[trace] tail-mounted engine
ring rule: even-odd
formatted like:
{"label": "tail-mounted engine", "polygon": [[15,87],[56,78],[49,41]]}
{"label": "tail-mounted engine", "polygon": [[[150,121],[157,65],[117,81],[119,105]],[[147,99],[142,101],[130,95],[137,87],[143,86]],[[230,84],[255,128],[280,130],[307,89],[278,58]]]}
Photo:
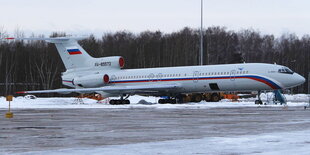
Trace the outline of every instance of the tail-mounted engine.
{"label": "tail-mounted engine", "polygon": [[110,83],[110,78],[108,74],[95,74],[93,75],[88,75],[80,77],[74,78],[72,84],[73,82],[73,85],[80,87],[88,88],[92,88],[97,87],[104,86]]}
{"label": "tail-mounted engine", "polygon": [[103,68],[110,69],[108,68],[115,69],[120,69],[124,67],[125,63],[124,58],[120,56],[111,56],[111,57],[95,58],[94,63],[94,67],[97,68]]}

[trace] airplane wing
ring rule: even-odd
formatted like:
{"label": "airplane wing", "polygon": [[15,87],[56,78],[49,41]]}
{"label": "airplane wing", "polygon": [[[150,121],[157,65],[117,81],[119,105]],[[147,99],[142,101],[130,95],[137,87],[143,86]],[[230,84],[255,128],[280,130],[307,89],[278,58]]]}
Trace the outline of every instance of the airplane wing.
{"label": "airplane wing", "polygon": [[91,93],[99,91],[102,91],[108,93],[114,94],[129,93],[127,94],[136,93],[151,93],[170,90],[171,89],[175,89],[180,88],[180,85],[176,83],[177,84],[157,84],[145,85],[125,86],[108,86],[96,88],[92,88],[72,89],[63,89],[47,90],[43,90],[27,91],[15,92],[20,94],[39,93],[70,93],[74,92],[81,93]]}

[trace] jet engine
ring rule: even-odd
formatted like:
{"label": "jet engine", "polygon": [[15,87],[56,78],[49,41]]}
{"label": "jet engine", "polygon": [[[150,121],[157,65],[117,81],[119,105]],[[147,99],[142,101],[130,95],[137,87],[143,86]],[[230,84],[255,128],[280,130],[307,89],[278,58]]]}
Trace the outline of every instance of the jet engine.
{"label": "jet engine", "polygon": [[96,74],[92,75],[88,75],[80,77],[75,78],[73,79],[73,83],[75,86],[87,88],[91,88],[103,86],[109,84],[110,80],[110,78],[108,74]]}
{"label": "jet engine", "polygon": [[94,66],[96,67],[105,68],[120,69],[124,67],[125,63],[124,58],[120,56],[110,56],[112,57],[108,57],[96,58],[94,62]]}

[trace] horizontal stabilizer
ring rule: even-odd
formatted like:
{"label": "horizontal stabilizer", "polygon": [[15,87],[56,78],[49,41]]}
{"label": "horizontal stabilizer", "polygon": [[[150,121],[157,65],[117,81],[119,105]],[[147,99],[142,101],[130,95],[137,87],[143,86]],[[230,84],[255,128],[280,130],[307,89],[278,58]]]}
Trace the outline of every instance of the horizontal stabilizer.
{"label": "horizontal stabilizer", "polygon": [[80,40],[88,38],[86,37],[63,37],[47,38],[39,38],[41,37],[35,38],[19,38],[10,37],[6,38],[2,38],[2,39],[9,40],[39,40],[46,41],[52,43],[58,43],[65,42],[71,40],[77,41]]}

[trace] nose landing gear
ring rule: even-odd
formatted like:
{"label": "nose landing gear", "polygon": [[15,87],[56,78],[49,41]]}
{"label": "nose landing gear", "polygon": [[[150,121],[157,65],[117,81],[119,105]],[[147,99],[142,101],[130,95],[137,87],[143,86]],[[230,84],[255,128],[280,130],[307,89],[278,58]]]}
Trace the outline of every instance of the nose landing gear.
{"label": "nose landing gear", "polygon": [[255,100],[255,104],[257,104],[262,105],[263,103],[260,97],[261,93],[261,91],[258,91],[258,100]]}

